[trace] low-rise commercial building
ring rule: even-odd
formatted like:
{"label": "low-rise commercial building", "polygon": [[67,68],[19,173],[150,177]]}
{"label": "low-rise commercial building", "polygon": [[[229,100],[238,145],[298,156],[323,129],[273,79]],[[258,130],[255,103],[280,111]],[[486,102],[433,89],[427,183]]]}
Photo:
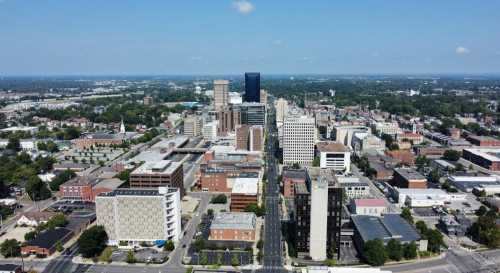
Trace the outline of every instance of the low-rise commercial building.
{"label": "low-rise commercial building", "polygon": [[307,178],[307,174],[305,169],[300,169],[298,170],[285,167],[283,168],[282,174],[283,194],[285,198],[293,198],[295,194],[295,184],[300,183],[304,184],[305,183]]}
{"label": "low-rise commercial building", "polygon": [[0,264],[0,273],[22,273],[22,267],[21,265],[11,264]]}
{"label": "low-rise commercial building", "polygon": [[242,212],[220,212],[215,214],[214,218],[211,223],[210,228],[209,240],[238,241],[246,241],[251,242],[255,241],[256,217],[254,213]]}
{"label": "low-rise commercial building", "polygon": [[234,212],[244,211],[247,206],[251,204],[258,204],[258,188],[259,178],[251,177],[246,178],[244,177],[237,177],[234,181],[231,192],[231,200],[230,209]]}
{"label": "low-rise commercial building", "polygon": [[490,185],[495,186],[500,186],[500,177],[496,176],[482,176],[460,175],[453,175],[448,177],[448,182],[455,187],[462,191],[467,192],[472,192],[476,188]]}
{"label": "low-rise commercial building", "polygon": [[493,138],[493,137],[486,136],[468,135],[466,139],[474,145],[479,146],[487,146],[491,147],[496,146],[500,146],[500,139]]}
{"label": "low-rise commercial building", "polygon": [[444,190],[432,188],[426,189],[419,189],[397,188],[396,187],[391,190],[391,195],[395,201],[400,207],[406,205],[410,207],[422,207],[443,206],[446,202],[455,201],[466,201],[466,195],[459,193],[451,194],[444,191]]}
{"label": "low-rise commercial building", "polygon": [[392,181],[391,179],[391,184],[396,187],[403,188],[407,188],[418,189],[427,188],[427,180],[425,177],[415,170],[407,168],[396,168],[394,171],[394,175]]}
{"label": "low-rise commercial building", "polygon": [[118,189],[111,192],[101,194],[96,197],[96,208],[97,224],[104,227],[108,235],[108,245],[119,245],[122,241],[131,246],[138,245],[142,243],[146,243],[153,244],[158,242],[163,243],[167,240],[172,240],[175,244],[181,237],[181,217],[180,192],[178,188],[160,187],[156,189],[138,189],[130,188]]}
{"label": "low-rise commercial building", "polygon": [[464,149],[462,155],[463,158],[470,161],[475,164],[492,171],[500,171],[500,148],[496,148],[494,149]]}
{"label": "low-rise commercial building", "polygon": [[351,159],[351,154],[349,150],[343,144],[335,142],[320,142],[316,144],[320,159],[320,168],[330,168],[336,171],[350,172]]}
{"label": "low-rise commercial building", "polygon": [[387,212],[387,205],[385,200],[383,199],[353,199],[351,202],[351,210],[353,214],[359,215],[380,216],[385,213]]}
{"label": "low-rise commercial building", "polygon": [[381,139],[376,136],[366,132],[357,132],[353,134],[352,140],[352,144],[351,146],[355,153],[360,154],[380,151],[384,151],[386,147],[385,145],[385,141]]}
{"label": "low-rise commercial building", "polygon": [[370,195],[370,188],[368,183],[360,180],[359,177],[351,176],[335,176],[334,178],[338,185],[344,190],[345,194],[348,198],[361,198],[366,197]]}
{"label": "low-rise commercial building", "polygon": [[381,217],[362,215],[352,215],[351,217],[354,228],[354,237],[353,235],[354,242],[358,250],[363,255],[364,244],[368,241],[376,239],[381,239],[386,245],[390,239],[397,239],[401,244],[416,242],[419,250],[423,251],[427,250],[427,240],[421,240],[421,237],[412,225],[411,225],[398,214],[386,214]]}
{"label": "low-rise commercial building", "polygon": [[56,251],[56,246],[59,244],[63,245],[65,243],[73,236],[73,231],[65,228],[57,228],[53,229],[50,229],[42,232],[35,237],[35,239],[29,241],[21,247],[21,255],[35,255],[44,257],[49,256]]}

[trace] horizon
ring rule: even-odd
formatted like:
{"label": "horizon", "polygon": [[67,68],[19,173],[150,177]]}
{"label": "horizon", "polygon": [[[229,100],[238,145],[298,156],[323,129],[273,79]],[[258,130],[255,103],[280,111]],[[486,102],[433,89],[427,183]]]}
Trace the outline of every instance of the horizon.
{"label": "horizon", "polygon": [[296,75],[300,74],[323,75],[421,75],[454,74],[467,75],[500,74],[500,38],[496,11],[500,9],[500,2],[477,3],[467,0],[420,1],[416,3],[395,0],[381,1],[363,0],[355,3],[320,0],[309,3],[298,1],[231,0],[176,2],[156,0],[141,2],[131,0],[87,1],[72,1],[0,0],[0,76],[39,76],[176,75],[233,75],[237,71],[258,71],[267,75]]}

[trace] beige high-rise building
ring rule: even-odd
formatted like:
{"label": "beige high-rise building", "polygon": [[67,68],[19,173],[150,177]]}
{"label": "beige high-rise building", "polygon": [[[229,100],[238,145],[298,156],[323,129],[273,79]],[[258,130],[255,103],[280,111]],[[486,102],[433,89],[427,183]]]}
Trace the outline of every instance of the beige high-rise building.
{"label": "beige high-rise building", "polygon": [[214,80],[213,85],[214,83],[214,109],[215,111],[219,111],[223,109],[224,107],[228,105],[229,99],[228,92],[229,94],[229,81],[227,80]]}
{"label": "beige high-rise building", "polygon": [[260,91],[260,103],[262,103],[266,105],[267,105],[267,99],[268,95],[266,90],[262,89]]}
{"label": "beige high-rise building", "polygon": [[201,118],[197,116],[193,115],[184,119],[184,135],[189,136],[195,137],[196,136],[200,136],[202,133],[203,122]]}
{"label": "beige high-rise building", "polygon": [[283,123],[285,119],[286,115],[288,111],[288,104],[287,100],[283,99],[284,98],[280,98],[275,102],[276,114],[276,122],[279,123]]}

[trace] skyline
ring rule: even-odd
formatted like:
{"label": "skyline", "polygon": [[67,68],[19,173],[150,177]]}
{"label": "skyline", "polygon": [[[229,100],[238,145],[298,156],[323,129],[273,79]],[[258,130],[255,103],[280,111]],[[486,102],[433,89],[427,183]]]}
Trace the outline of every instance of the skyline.
{"label": "skyline", "polygon": [[354,3],[333,3],[324,0],[311,3],[296,1],[278,1],[269,3],[261,0],[219,1],[194,1],[187,3],[170,3],[163,1],[136,2],[131,0],[99,2],[95,1],[77,2],[51,0],[43,2],[31,0],[2,0],[0,4],[0,76],[119,75],[236,75],[248,71],[257,71],[270,75],[379,75],[500,74],[500,28],[494,11],[500,9],[500,3],[492,2],[477,4],[471,1],[450,1],[409,3],[398,1],[365,1]]}

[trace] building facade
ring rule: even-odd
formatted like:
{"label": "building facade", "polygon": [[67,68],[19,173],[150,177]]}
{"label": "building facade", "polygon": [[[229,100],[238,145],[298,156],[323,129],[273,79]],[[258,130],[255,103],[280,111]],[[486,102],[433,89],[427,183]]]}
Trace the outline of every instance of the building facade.
{"label": "building facade", "polygon": [[228,93],[229,95],[229,81],[227,80],[214,80],[213,84],[214,86],[214,109],[215,111],[219,111],[223,109],[224,107],[228,105],[229,98]]}
{"label": "building facade", "polygon": [[299,118],[287,118],[285,121],[283,131],[283,161],[284,165],[290,165],[297,163],[303,166],[311,166],[314,158],[315,128],[314,118],[301,117]]}
{"label": "building facade", "polygon": [[247,102],[260,102],[260,73],[255,72],[247,73],[249,72],[245,73],[245,92],[244,101]]}
{"label": "building facade", "polygon": [[171,240],[176,244],[182,235],[181,224],[180,190],[176,188],[161,187],[156,189],[136,189],[130,188],[122,189],[118,189],[108,193],[104,193],[96,197],[96,208],[97,224],[104,227],[108,235],[108,244],[116,246],[125,241],[129,246],[133,246],[143,243],[153,244],[158,242]]}
{"label": "building facade", "polygon": [[183,181],[183,168],[181,163],[168,160],[161,160],[156,162],[146,162],[130,173],[129,183],[131,188],[146,188],[167,187],[165,186],[179,188],[182,197],[185,193]]}
{"label": "building facade", "polygon": [[350,151],[342,144],[335,142],[320,142],[316,144],[319,153],[320,161],[320,168],[330,168],[336,171],[341,171],[349,173],[350,171],[351,159],[350,161],[351,155]]}

